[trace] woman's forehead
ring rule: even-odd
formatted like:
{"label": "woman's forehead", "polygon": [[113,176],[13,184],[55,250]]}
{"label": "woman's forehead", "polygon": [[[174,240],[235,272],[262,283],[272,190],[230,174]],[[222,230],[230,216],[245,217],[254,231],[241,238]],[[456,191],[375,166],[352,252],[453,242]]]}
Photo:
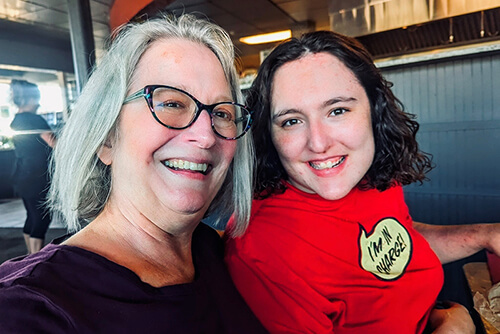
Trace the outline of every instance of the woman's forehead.
{"label": "woman's forehead", "polygon": [[296,101],[303,101],[319,99],[330,99],[335,96],[350,96],[364,93],[364,89],[352,71],[335,56],[323,52],[323,53],[310,54],[293,61],[288,62],[279,68],[276,72],[273,79],[271,93],[272,103],[283,103],[287,104]]}
{"label": "woman's forehead", "polygon": [[150,85],[155,84],[173,86],[184,90],[191,94],[204,103],[208,103],[212,100],[225,100],[232,99],[231,90],[223,68],[217,56],[206,46],[200,43],[180,38],[165,38],[152,43],[142,56],[132,78],[131,85],[131,92],[142,88],[146,85]]}

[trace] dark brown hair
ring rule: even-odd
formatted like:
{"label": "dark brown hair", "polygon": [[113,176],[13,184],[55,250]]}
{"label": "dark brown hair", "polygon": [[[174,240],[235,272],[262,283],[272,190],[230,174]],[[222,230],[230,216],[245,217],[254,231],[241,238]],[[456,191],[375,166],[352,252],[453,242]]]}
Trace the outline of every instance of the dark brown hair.
{"label": "dark brown hair", "polygon": [[358,186],[361,190],[375,188],[382,191],[397,183],[404,185],[425,180],[425,174],[432,169],[431,156],[419,150],[416,135],[420,125],[414,120],[414,115],[404,112],[404,107],[391,91],[392,83],[384,79],[378,68],[374,65],[371,55],[356,39],[329,31],[316,31],[304,35],[300,38],[294,38],[276,47],[261,65],[258,75],[247,94],[247,103],[250,109],[254,111],[254,122],[252,129],[256,150],[257,160],[255,197],[263,198],[277,192],[282,192],[285,187],[282,181],[289,178],[281,163],[271,138],[271,94],[274,74],[282,65],[301,58],[309,54],[324,52],[333,55],[351,70],[365,90],[370,102],[372,123],[375,145],[375,154],[373,162],[365,176]]}

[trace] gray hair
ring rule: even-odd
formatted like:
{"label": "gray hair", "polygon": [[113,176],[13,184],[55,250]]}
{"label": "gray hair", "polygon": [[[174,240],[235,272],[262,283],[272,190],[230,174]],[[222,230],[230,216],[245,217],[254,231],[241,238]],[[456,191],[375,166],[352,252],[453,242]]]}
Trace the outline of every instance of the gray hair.
{"label": "gray hair", "polygon": [[[93,72],[64,127],[53,154],[52,163],[52,183],[49,195],[49,204],[54,214],[60,216],[66,222],[69,231],[77,231],[81,226],[80,221],[92,221],[103,209],[108,199],[111,188],[111,168],[102,163],[97,156],[99,149],[109,140],[116,139],[118,120],[124,99],[129,90],[133,74],[140,59],[153,42],[168,38],[179,38],[199,43],[209,48],[218,58],[222,66],[234,100],[241,103],[242,97],[234,64],[234,47],[228,34],[221,27],[187,13],[179,17],[166,16],[141,23],[129,24],[121,28],[107,53]],[[235,219],[231,235],[236,236],[242,235],[247,227],[250,214],[252,195],[251,177],[253,172],[254,156],[251,135],[247,134],[238,140],[235,156],[222,186],[211,205],[208,212],[216,212],[219,216],[217,222],[233,213]]]}

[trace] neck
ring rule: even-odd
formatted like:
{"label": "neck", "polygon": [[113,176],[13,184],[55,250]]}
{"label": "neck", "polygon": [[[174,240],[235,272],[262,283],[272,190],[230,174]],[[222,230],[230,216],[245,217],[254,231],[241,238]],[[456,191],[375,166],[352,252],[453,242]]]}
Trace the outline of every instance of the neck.
{"label": "neck", "polygon": [[139,276],[142,281],[156,287],[185,283],[193,281],[195,272],[191,251],[192,237],[193,232],[199,222],[185,222],[183,230],[167,231],[168,224],[156,224],[140,214],[132,218],[120,211],[107,206],[99,216],[85,228],[67,241],[67,244],[83,248],[105,257],[109,260],[129,269]]}

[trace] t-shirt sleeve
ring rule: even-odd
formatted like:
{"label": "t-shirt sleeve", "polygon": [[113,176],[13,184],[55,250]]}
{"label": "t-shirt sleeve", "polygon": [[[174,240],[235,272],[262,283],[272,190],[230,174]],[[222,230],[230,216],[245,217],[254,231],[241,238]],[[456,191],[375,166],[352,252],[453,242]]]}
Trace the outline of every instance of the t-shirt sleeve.
{"label": "t-shirt sleeve", "polygon": [[300,278],[288,269],[285,263],[280,263],[279,258],[273,257],[272,251],[268,256],[260,257],[268,251],[263,246],[258,250],[252,249],[252,255],[256,255],[253,251],[258,252],[257,258],[269,259],[269,263],[257,260],[253,256],[249,256],[248,249],[242,250],[238,241],[227,239],[225,260],[232,278],[238,290],[264,327],[272,333],[313,333],[318,334],[333,333],[332,319],[322,310],[322,306],[314,304],[310,294],[310,288]]}
{"label": "t-shirt sleeve", "polygon": [[1,289],[0,296],[0,333],[14,333],[18,334],[29,333],[76,333],[76,329],[72,325],[70,320],[63,311],[52,303],[44,296],[36,292],[21,286],[13,286]]}

